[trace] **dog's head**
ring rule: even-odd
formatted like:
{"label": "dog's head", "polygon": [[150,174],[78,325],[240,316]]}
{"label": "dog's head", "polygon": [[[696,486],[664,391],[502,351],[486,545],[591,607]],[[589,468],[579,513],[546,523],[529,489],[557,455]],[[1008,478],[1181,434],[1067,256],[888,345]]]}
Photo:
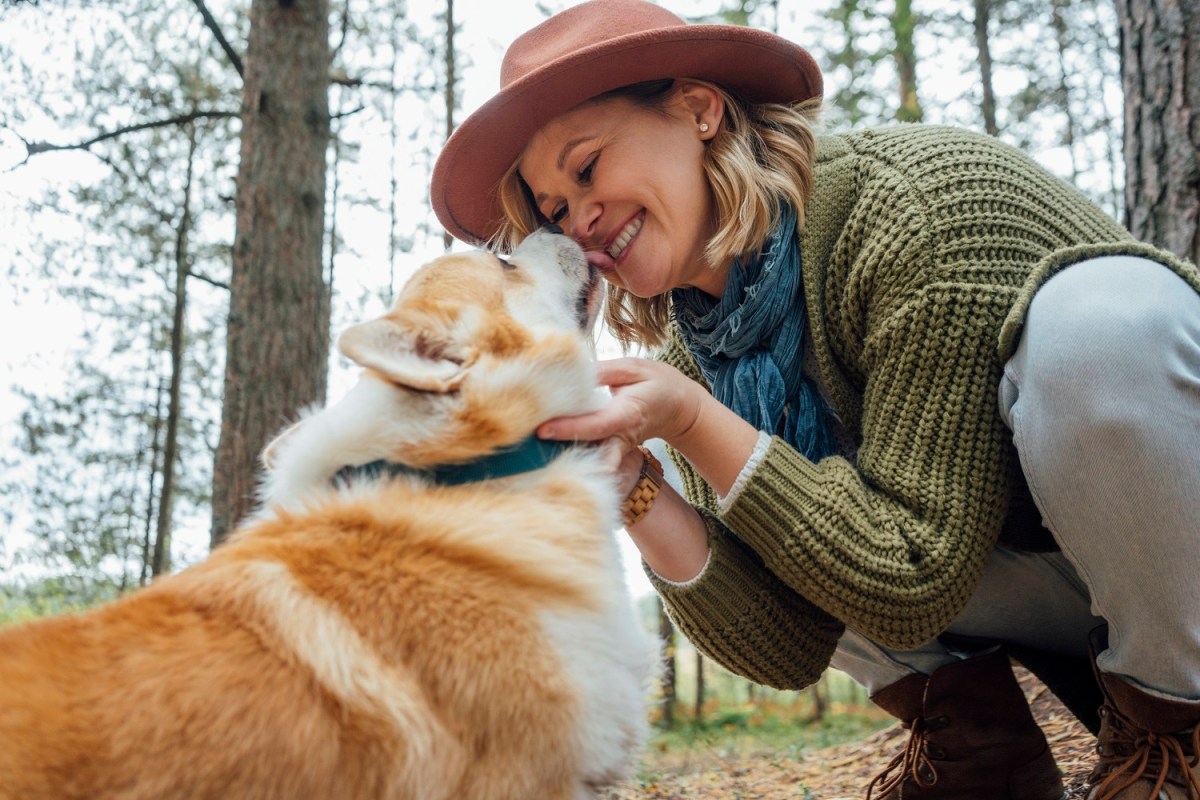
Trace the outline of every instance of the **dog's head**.
{"label": "dog's head", "polygon": [[441,394],[458,390],[480,360],[499,362],[515,359],[537,362],[547,356],[536,349],[548,340],[573,339],[592,330],[601,297],[597,272],[589,268],[580,248],[567,237],[546,232],[534,232],[506,259],[485,251],[444,256],[422,267],[407,283],[391,311],[379,319],[354,326],[343,333],[337,345],[344,356],[400,387]]}
{"label": "dog's head", "polygon": [[591,410],[604,400],[595,385],[595,361],[591,334],[602,300],[599,276],[588,265],[579,247],[567,237],[544,231],[529,235],[508,259],[483,251],[446,255],[420,268],[403,288],[392,309],[382,317],[347,329],[337,343],[342,354],[365,369],[359,383],[343,400],[293,426],[268,447],[263,459],[268,468],[268,498],[275,493],[269,485],[283,483],[294,489],[311,480],[323,480],[340,466],[364,464],[380,459],[419,468],[467,461],[526,439],[545,419]]}

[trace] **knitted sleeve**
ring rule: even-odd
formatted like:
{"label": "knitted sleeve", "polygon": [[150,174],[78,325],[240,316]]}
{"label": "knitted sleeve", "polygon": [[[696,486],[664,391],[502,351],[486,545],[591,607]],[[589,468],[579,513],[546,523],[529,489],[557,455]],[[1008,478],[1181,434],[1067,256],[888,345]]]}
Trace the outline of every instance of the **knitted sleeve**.
{"label": "knitted sleeve", "polygon": [[[752,584],[762,590],[756,595],[744,594],[763,619],[770,618],[765,606],[793,594],[809,623],[842,620],[881,644],[902,649],[919,645],[941,632],[974,590],[983,562],[1001,526],[1006,500],[1003,484],[991,479],[1008,459],[1000,430],[980,438],[972,452],[953,447],[932,448],[920,438],[941,436],[949,415],[970,426],[966,416],[999,420],[993,404],[998,375],[973,389],[958,387],[940,398],[890,381],[870,385],[864,404],[864,438],[856,466],[836,455],[814,465],[778,437],[723,517],[726,539],[747,545],[756,559],[739,565],[740,576],[716,581],[711,576],[734,567],[714,556],[705,575],[710,587]],[[891,354],[881,354],[881,370],[906,369],[919,376],[928,368],[949,376],[964,368],[953,359],[928,359],[924,353],[956,350],[911,334]],[[685,460],[673,453],[689,496],[714,504],[711,491]],[[972,316],[965,308],[918,328],[937,340],[940,329],[954,340],[954,320]],[[674,338],[663,357],[695,379],[694,366],[683,345]],[[714,602],[699,596],[688,607],[693,630],[711,621]],[[995,349],[977,333],[973,346],[963,346],[963,358],[987,359],[986,353]],[[952,297],[932,304],[949,310],[965,303]],[[928,313],[921,303],[908,308],[918,316]],[[959,525],[968,525],[969,534],[955,535]],[[719,638],[723,632],[707,630],[707,639]]]}
{"label": "knitted sleeve", "polygon": [[730,671],[763,685],[784,689],[801,689],[816,682],[828,665],[844,627],[780,582],[778,578],[765,569],[756,554],[735,538],[711,512],[701,509],[708,531],[710,555],[706,570],[694,580],[682,584],[665,581],[646,566],[646,573],[663,600],[675,625],[700,651]]}

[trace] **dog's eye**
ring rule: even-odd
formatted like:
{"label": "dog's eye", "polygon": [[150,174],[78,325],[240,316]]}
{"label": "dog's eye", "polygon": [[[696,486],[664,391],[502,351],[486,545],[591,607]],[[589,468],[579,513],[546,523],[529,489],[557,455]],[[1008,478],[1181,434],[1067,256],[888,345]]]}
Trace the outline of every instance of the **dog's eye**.
{"label": "dog's eye", "polygon": [[504,258],[497,255],[495,256],[497,260],[503,268],[503,269],[507,271],[516,269],[516,266]]}

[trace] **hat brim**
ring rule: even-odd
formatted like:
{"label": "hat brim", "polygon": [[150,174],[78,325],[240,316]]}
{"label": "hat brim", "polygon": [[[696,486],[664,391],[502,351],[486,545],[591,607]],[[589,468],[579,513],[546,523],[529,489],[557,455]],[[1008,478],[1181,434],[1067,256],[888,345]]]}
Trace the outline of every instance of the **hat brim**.
{"label": "hat brim", "polygon": [[431,181],[431,203],[440,221],[453,236],[472,244],[483,245],[496,233],[503,219],[496,191],[501,178],[518,157],[531,137],[554,117],[603,92],[636,83],[663,78],[694,78],[717,83],[747,102],[795,103],[822,95],[822,76],[812,56],[803,48],[779,36],[749,27],[722,25],[683,25],[635,33],[586,48],[542,66],[494,95],[459,125],[437,158]]}

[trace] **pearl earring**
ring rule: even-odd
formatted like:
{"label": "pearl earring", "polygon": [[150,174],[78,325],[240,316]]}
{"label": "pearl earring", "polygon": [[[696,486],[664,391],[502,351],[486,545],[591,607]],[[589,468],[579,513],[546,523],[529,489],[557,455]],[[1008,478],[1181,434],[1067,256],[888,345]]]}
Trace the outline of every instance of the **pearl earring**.
{"label": "pearl earring", "polygon": [[700,133],[706,133],[709,129],[709,124],[701,122],[699,126]]}

